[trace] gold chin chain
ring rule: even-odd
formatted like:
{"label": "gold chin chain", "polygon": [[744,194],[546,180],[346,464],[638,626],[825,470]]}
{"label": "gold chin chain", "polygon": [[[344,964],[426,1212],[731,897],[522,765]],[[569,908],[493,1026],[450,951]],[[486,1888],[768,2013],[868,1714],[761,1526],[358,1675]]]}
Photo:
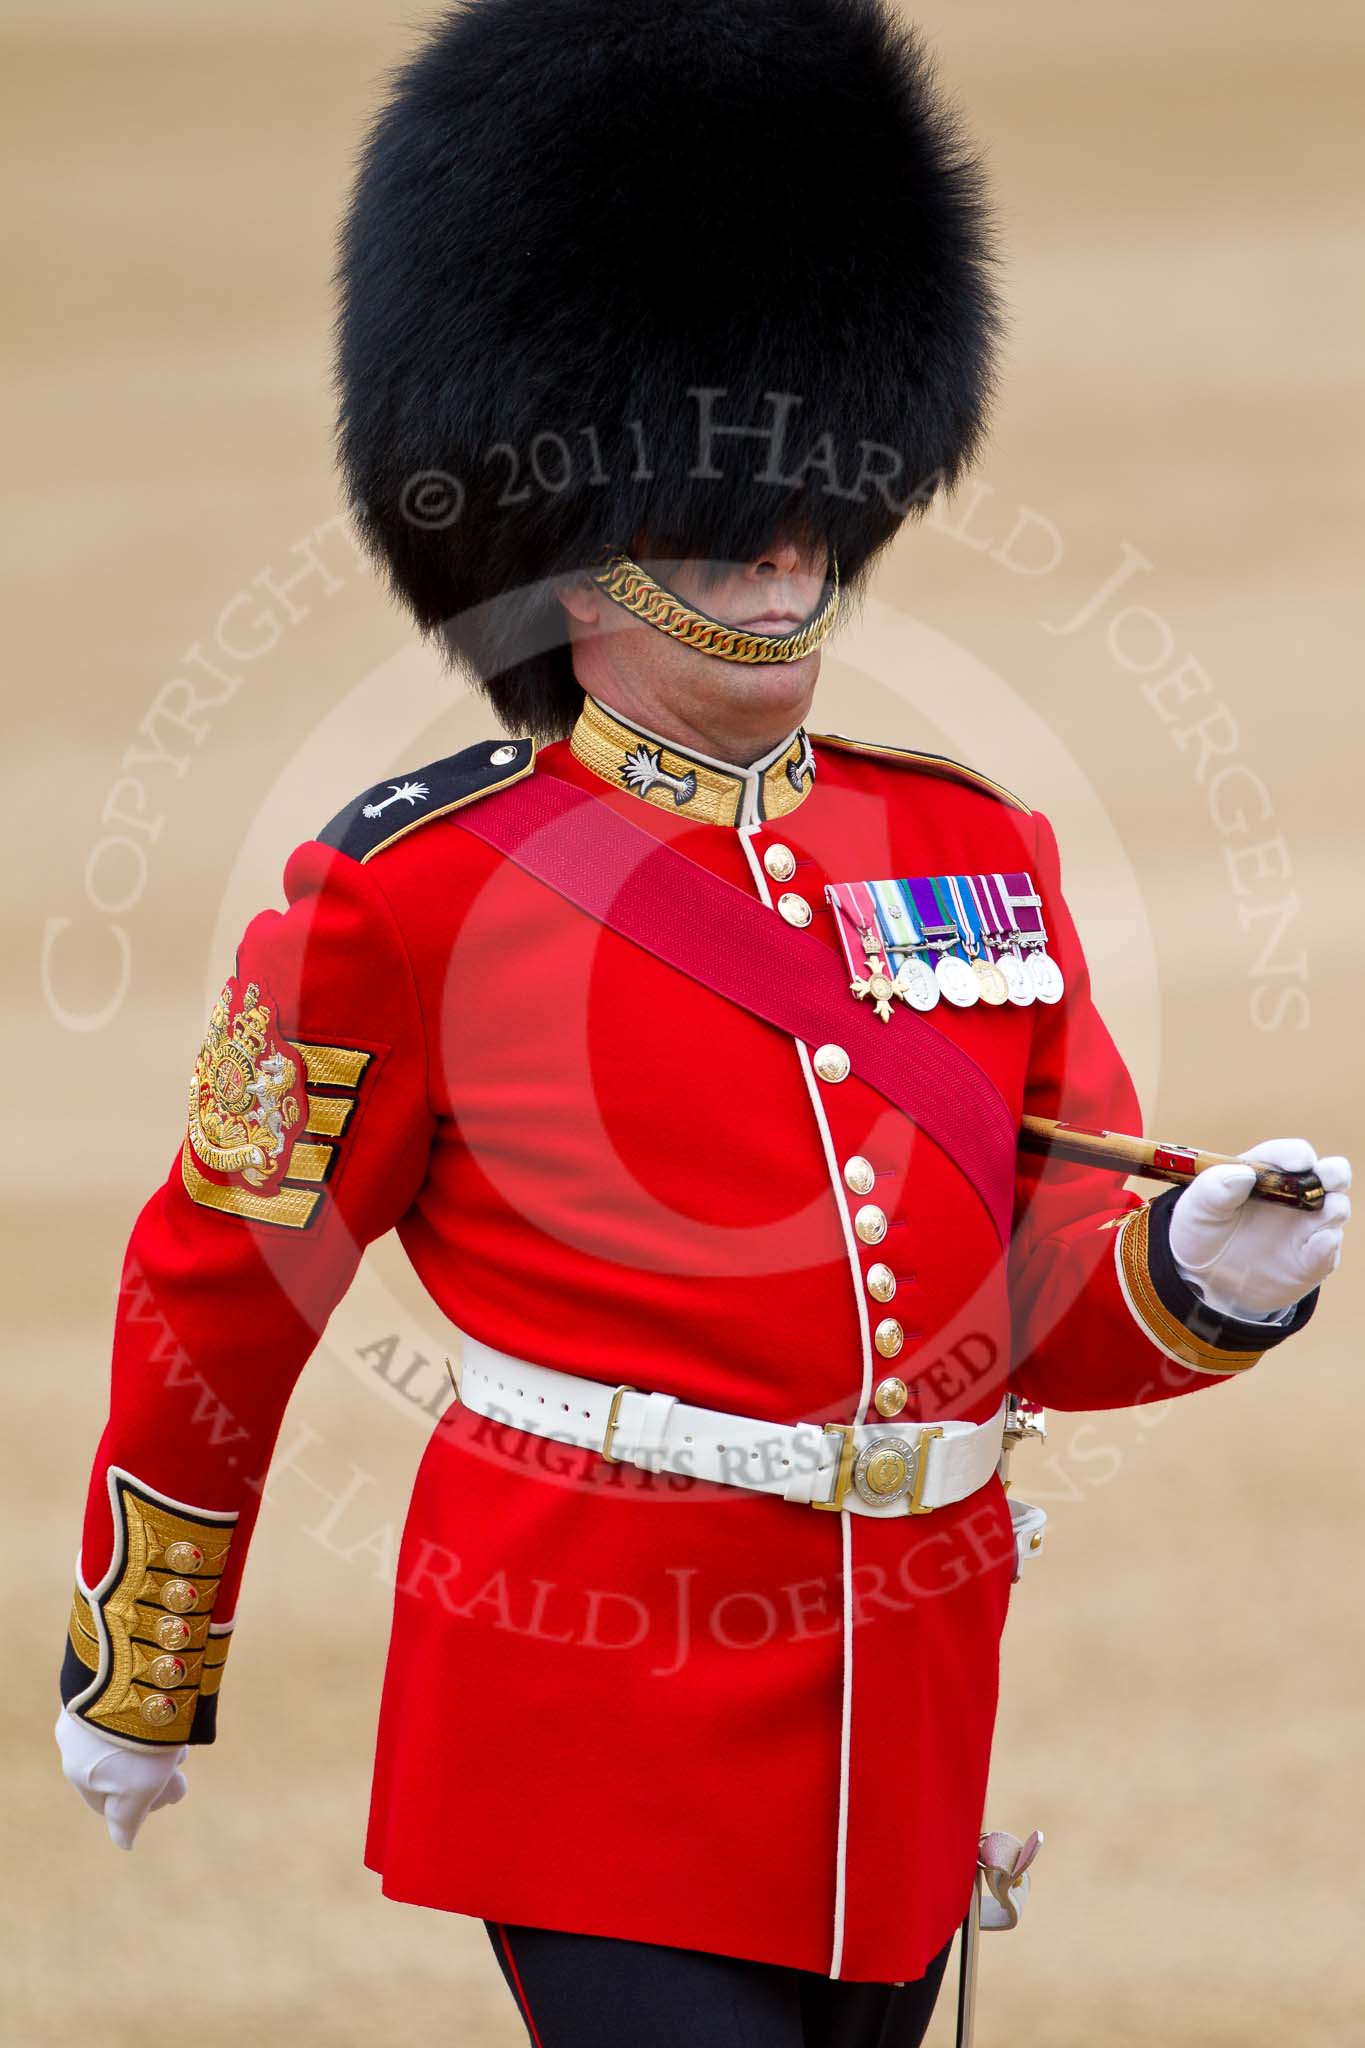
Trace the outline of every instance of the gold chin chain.
{"label": "gold chin chain", "polygon": [[837,560],[833,564],[831,593],[822,608],[794,633],[780,636],[751,632],[729,626],[687,605],[680,597],[655,581],[627,554],[615,554],[592,578],[608,597],[640,619],[703,653],[739,663],[784,663],[798,661],[821,644],[833,628],[841,602]]}

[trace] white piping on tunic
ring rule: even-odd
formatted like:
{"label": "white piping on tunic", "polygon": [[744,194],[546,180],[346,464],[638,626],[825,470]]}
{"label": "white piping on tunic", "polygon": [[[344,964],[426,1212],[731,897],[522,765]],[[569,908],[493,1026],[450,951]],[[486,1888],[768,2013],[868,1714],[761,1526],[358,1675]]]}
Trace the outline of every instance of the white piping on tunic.
{"label": "white piping on tunic", "polygon": [[[843,1669],[840,1744],[840,1777],[835,1880],[835,1900],[829,1977],[838,1978],[844,1942],[853,1660],[851,1561],[851,1516],[842,1512],[841,1583]],[[854,1286],[862,1359],[862,1384],[854,1422],[862,1423],[871,1394],[872,1374],[871,1335],[859,1256],[828,1121],[805,1042],[793,1040],[809,1094],[835,1196]],[[762,900],[770,909],[774,903],[765,874],[751,841],[760,825],[753,824],[736,829]]]}

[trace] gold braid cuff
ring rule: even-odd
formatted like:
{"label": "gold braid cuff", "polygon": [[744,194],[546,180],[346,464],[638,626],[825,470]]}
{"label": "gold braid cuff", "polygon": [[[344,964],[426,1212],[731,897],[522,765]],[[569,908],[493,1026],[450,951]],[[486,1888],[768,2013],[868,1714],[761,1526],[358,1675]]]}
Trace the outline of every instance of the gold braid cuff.
{"label": "gold braid cuff", "polygon": [[1145,1204],[1127,1215],[1116,1234],[1115,1255],[1121,1289],[1132,1313],[1162,1351],[1177,1362],[1199,1372],[1225,1376],[1246,1370],[1257,1363],[1264,1352],[1223,1349],[1196,1336],[1164,1305],[1152,1281],[1149,1264],[1149,1205]]}
{"label": "gold braid cuff", "polygon": [[822,609],[796,632],[781,636],[750,632],[727,625],[692,607],[655,580],[626,554],[617,554],[592,578],[608,597],[635,616],[696,650],[729,661],[750,664],[790,663],[799,660],[822,644],[834,627],[840,608],[841,598],[837,561],[833,564],[831,592]]}
{"label": "gold braid cuff", "polygon": [[236,1517],[186,1508],[111,1467],[110,1490],[117,1526],[115,1560],[101,1588],[89,1594],[77,1586],[70,1617],[68,1669],[80,1676],[82,1668],[92,1676],[66,1697],[67,1709],[107,1732],[148,1744],[178,1745],[188,1740],[199,1700],[217,1694],[230,1638],[226,1631],[212,1632],[211,1617]]}

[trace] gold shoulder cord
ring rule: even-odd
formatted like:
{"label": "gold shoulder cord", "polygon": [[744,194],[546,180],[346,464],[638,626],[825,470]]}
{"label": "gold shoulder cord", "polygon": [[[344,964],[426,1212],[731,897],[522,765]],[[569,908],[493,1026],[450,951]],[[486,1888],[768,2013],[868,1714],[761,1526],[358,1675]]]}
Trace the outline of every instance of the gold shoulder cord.
{"label": "gold shoulder cord", "polygon": [[837,559],[833,565],[831,592],[822,609],[795,633],[779,636],[749,632],[727,625],[690,606],[652,578],[629,555],[617,553],[592,578],[608,597],[638,618],[699,651],[726,660],[750,664],[789,663],[803,658],[825,640],[835,624],[841,601]]}

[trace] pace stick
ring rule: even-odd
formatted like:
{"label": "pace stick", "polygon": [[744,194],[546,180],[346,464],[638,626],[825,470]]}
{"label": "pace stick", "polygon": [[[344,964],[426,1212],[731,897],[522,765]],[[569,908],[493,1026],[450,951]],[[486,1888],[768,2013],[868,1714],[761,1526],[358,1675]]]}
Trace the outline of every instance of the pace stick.
{"label": "pace stick", "polygon": [[1265,1163],[1237,1161],[1229,1156],[1180,1144],[1165,1144],[1130,1135],[1034,1116],[1021,1119],[1020,1147],[1081,1164],[1104,1166],[1185,1186],[1199,1173],[1215,1165],[1246,1163],[1255,1165],[1256,1178],[1251,1193],[1255,1197],[1312,1211],[1322,1206],[1325,1188],[1313,1171],[1293,1172]]}

